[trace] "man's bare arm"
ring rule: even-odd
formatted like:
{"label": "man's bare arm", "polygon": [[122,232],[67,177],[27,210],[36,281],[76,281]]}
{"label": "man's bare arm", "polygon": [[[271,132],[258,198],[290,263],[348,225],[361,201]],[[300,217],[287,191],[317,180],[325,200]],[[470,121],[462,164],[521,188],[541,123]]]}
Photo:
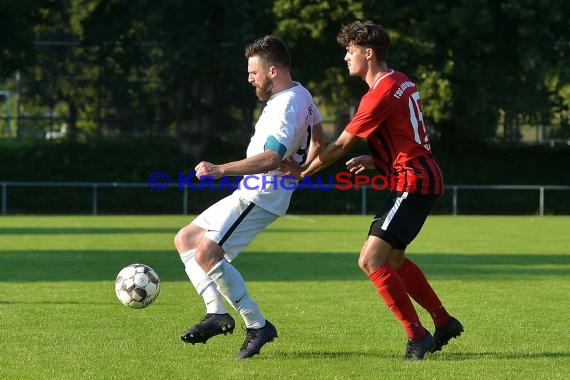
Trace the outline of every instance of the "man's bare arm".
{"label": "man's bare arm", "polygon": [[343,131],[341,135],[337,139],[326,146],[318,156],[307,165],[302,168],[301,177],[309,176],[329,166],[349,151],[359,139],[358,137],[347,132]]}
{"label": "man's bare arm", "polygon": [[277,169],[280,166],[282,158],[277,152],[270,150],[263,151],[264,152],[248,158],[219,165],[213,164],[209,162],[202,161],[195,167],[196,177],[209,176],[216,178],[224,176],[229,176],[246,175],[264,173],[268,171]]}

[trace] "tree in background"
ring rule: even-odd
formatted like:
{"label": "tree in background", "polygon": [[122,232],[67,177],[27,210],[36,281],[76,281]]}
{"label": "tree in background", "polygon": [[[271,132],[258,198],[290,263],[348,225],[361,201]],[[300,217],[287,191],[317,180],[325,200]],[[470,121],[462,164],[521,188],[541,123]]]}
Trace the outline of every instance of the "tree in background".
{"label": "tree in background", "polygon": [[[393,0],[340,0],[321,3],[309,0],[276,0],[274,8],[278,21],[278,28],[287,40],[293,40],[298,52],[309,66],[316,93],[332,103],[349,103],[347,97],[358,98],[363,90],[349,84],[342,62],[343,51],[334,50],[336,34],[341,24],[357,19],[371,19],[383,25],[390,31],[393,47],[389,55],[389,66],[407,73],[418,83],[424,100],[424,116],[451,146],[466,141],[483,141],[495,138],[499,123],[503,125],[504,137],[507,141],[517,138],[516,126],[522,122],[549,123],[564,94],[568,93],[570,58],[569,4],[560,2],[531,0],[521,1],[510,0],[496,1],[479,0],[426,2],[400,2]],[[341,88],[349,88],[349,94],[342,92]]]}
{"label": "tree in background", "polygon": [[24,0],[15,2],[10,0],[0,0],[0,15],[2,15],[2,33],[0,33],[0,77],[6,77],[12,75],[13,72],[22,67],[33,63],[35,54],[34,45],[35,36],[34,31],[34,26],[45,22],[45,13],[49,11],[52,5],[52,2],[43,2],[39,0]]}
{"label": "tree in background", "polygon": [[[247,138],[257,107],[256,99],[246,81],[246,63],[242,50],[248,42],[264,34],[277,33],[291,48],[294,77],[308,85],[328,114],[344,115],[365,90],[361,82],[348,77],[343,61],[344,52],[335,42],[341,25],[359,19],[371,19],[385,26],[391,33],[393,47],[389,55],[389,65],[410,75],[420,88],[426,120],[448,147],[466,142],[495,140],[500,137],[506,142],[518,140],[521,123],[558,124],[560,136],[569,135],[570,73],[570,3],[551,0],[475,0],[427,2],[419,1],[401,3],[394,0],[228,0],[198,1],[168,0],[163,2],[115,0],[0,0],[0,13],[4,16],[3,33],[0,37],[0,75],[10,79],[17,69],[22,75],[21,88],[22,109],[29,110],[42,105],[62,113],[69,129],[68,138],[114,135],[143,136],[176,135],[183,151],[199,153],[208,147],[208,142],[226,137],[233,140]],[[41,41],[64,41],[60,44],[45,44]]]}
{"label": "tree in background", "polygon": [[[235,129],[235,125],[251,125],[253,110],[256,106],[254,97],[248,91],[246,64],[243,54],[245,44],[260,34],[272,32],[273,22],[268,6],[263,6],[263,2],[225,1],[193,2],[173,0],[159,4],[147,0],[135,2],[125,1],[100,1],[89,15],[82,21],[86,43],[92,46],[109,46],[98,50],[102,81],[102,87],[116,95],[117,76],[136,79],[147,83],[138,92],[144,96],[147,102],[140,101],[141,109],[162,121],[161,129],[173,127],[184,151],[200,152],[206,148],[212,134],[211,128],[214,124],[218,130],[225,131]],[[131,94],[119,94],[120,99],[131,99],[137,95],[133,90]]]}

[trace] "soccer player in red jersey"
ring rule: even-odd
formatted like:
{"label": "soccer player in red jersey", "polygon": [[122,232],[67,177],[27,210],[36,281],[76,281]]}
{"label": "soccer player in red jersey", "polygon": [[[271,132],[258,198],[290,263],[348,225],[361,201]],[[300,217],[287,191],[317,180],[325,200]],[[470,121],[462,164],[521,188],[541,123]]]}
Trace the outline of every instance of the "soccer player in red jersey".
{"label": "soccer player in red jersey", "polygon": [[[421,101],[417,87],[406,75],[387,67],[387,53],[389,45],[389,36],[381,27],[370,21],[357,21],[342,28],[337,38],[340,45],[346,48],[345,60],[350,75],[361,77],[371,89],[362,97],[358,110],[341,135],[321,152],[318,157],[301,169],[301,177],[309,176],[326,167],[347,153],[359,139],[367,139],[372,156],[355,157],[347,162],[348,170],[356,174],[366,169],[376,168],[382,175],[400,179],[388,182],[394,184],[389,197],[380,207],[371,224],[368,237],[361,250],[358,263],[376,287],[386,305],[402,323],[409,340],[404,359],[417,360],[422,359],[427,351],[436,352],[451,339],[460,335],[464,328],[458,320],[449,315],[419,267],[406,257],[405,250],[420,231],[435,200],[444,190],[442,174],[436,159],[431,151],[428,137],[421,110]],[[435,331],[433,336],[422,326],[410,297],[429,312],[434,321]]]}

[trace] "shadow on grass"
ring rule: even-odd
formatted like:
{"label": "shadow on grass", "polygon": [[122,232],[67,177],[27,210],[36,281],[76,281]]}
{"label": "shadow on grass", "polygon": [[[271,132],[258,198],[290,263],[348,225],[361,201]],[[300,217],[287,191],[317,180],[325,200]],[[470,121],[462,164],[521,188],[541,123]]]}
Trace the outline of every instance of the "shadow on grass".
{"label": "shadow on grass", "polygon": [[[148,264],[156,270],[163,281],[186,281],[187,277],[177,254],[172,251],[102,251],[80,250],[53,251],[45,250],[36,252],[8,251],[0,252],[0,281],[107,281],[115,278],[120,269],[129,264],[138,262]],[[450,279],[509,278],[521,279],[542,276],[570,277],[570,255],[540,255],[519,253],[511,255],[485,255],[442,253],[411,254],[412,259],[422,267],[430,279],[444,278]],[[318,280],[359,280],[365,278],[357,265],[358,253],[286,252],[244,252],[234,261],[234,265],[241,271],[246,281],[295,281]]]}
{"label": "shadow on grass", "polygon": [[48,305],[82,305],[105,304],[111,304],[111,302],[93,302],[92,300],[79,302],[77,301],[53,301],[49,300],[43,301],[6,301],[0,300],[0,305],[4,304],[5,305],[39,305],[43,304]]}
{"label": "shadow on grass", "polygon": [[[451,352],[447,352],[444,354],[427,354],[425,360],[435,360],[440,359],[448,361],[453,360],[457,361],[472,360],[497,359],[502,360],[525,359],[559,359],[570,358],[570,352],[537,352],[531,353],[519,352],[513,353],[497,352],[461,353]],[[378,352],[370,351],[322,351],[301,350],[294,352],[277,352],[272,354],[281,358],[300,359],[342,359],[365,358],[378,358],[382,356]],[[400,359],[399,354],[388,354],[384,358],[393,359]]]}
{"label": "shadow on grass", "polygon": [[[182,225],[175,227],[84,227],[0,227],[0,235],[64,235],[87,234],[135,234],[158,233],[166,233],[174,235]],[[288,234],[304,233],[308,232],[306,228],[298,228],[276,227],[273,226],[265,232],[268,233],[284,233]],[[327,228],[325,232],[332,233],[346,233],[352,230],[357,232],[362,230],[362,228]]]}
{"label": "shadow on grass", "polygon": [[[505,359],[509,360],[516,359],[559,359],[570,358],[570,352],[497,352],[488,352],[466,353],[461,353],[447,352],[440,358],[447,360],[470,360],[493,359]],[[437,358],[437,354],[432,357]]]}
{"label": "shadow on grass", "polygon": [[[300,350],[293,352],[275,352],[271,354],[274,356],[278,356],[279,358],[294,359],[341,359],[364,358],[378,358],[378,352],[354,351],[308,351]],[[390,357],[394,357],[391,354]]]}
{"label": "shadow on grass", "polygon": [[158,233],[171,233],[173,237],[178,228],[141,227],[35,227],[31,228],[19,227],[0,227],[0,235],[39,235],[86,234],[135,234]]}

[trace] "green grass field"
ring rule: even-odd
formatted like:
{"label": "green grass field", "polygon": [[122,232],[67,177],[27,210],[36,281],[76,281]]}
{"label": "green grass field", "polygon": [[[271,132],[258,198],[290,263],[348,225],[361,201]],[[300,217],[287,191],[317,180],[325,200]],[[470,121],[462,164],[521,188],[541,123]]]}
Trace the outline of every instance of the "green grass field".
{"label": "green grass field", "polygon": [[[349,216],[288,216],[279,220],[253,242],[234,263],[244,276],[250,292],[268,318],[279,328],[279,338],[251,360],[234,361],[245,334],[237,327],[233,335],[215,337],[205,345],[184,345],[178,335],[204,314],[203,305],[187,279],[171,241],[176,230],[191,219],[179,216],[17,217],[0,217],[0,379],[359,379],[381,378],[392,379],[523,379],[568,378],[570,371],[570,330],[567,323],[570,310],[570,217],[431,217],[407,254],[421,265],[450,312],[461,320],[467,331],[437,354],[428,354],[422,362],[402,361],[406,338],[400,325],[383,304],[372,285],[357,267],[358,253],[371,217]],[[153,267],[161,277],[161,293],[156,302],[146,309],[134,310],[120,304],[114,294],[114,278],[122,266],[141,261]],[[430,317],[421,309],[421,320],[433,331]]]}

